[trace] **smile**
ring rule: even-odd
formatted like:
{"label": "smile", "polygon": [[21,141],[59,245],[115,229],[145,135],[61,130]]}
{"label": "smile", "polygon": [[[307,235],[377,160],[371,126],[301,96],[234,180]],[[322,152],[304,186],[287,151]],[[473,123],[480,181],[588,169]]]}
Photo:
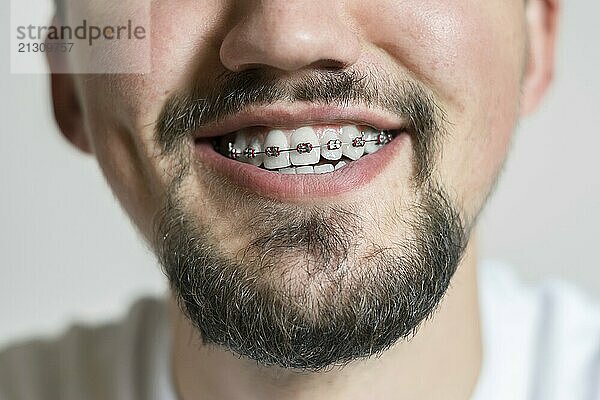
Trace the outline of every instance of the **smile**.
{"label": "smile", "polygon": [[258,127],[246,129],[213,140],[212,144],[216,151],[231,159],[250,164],[257,167],[282,174],[320,174],[331,173],[342,168],[368,154],[374,153],[392,141],[396,134],[394,131],[384,131],[364,126],[347,125],[345,126],[306,126],[291,130],[271,129]]}
{"label": "smile", "polygon": [[384,171],[389,164],[400,156],[405,145],[410,139],[410,128],[405,121],[385,114],[348,108],[342,109],[329,109],[310,105],[306,108],[296,105],[292,110],[286,108],[251,110],[194,133],[195,153],[198,161],[216,175],[235,186],[263,196],[279,200],[297,200],[336,196],[340,194],[359,190]]}

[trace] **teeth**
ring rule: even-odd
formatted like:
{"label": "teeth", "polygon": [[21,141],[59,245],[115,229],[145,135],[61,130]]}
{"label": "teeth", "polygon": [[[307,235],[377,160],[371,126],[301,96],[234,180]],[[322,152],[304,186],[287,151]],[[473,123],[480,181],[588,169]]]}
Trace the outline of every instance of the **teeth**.
{"label": "teeth", "polygon": [[243,154],[243,153],[247,146],[247,138],[245,134],[241,132],[237,132],[233,146],[233,147],[241,156],[240,155],[239,160],[243,162],[247,162],[249,160]]}
{"label": "teeth", "polygon": [[372,129],[367,129],[365,133],[365,139],[367,142],[364,149],[365,153],[370,154],[375,152],[379,150],[382,146],[381,144],[376,144],[378,143],[374,140],[377,140],[379,133],[380,132],[377,132]]}
{"label": "teeth", "polygon": [[286,168],[280,169],[277,171],[282,174],[296,174],[296,168],[290,167]]}
{"label": "teeth", "polygon": [[338,170],[343,167],[347,165],[348,164],[344,161],[339,161],[341,162],[338,162],[335,166],[334,170]]}
{"label": "teeth", "polygon": [[296,174],[314,174],[314,170],[313,166],[299,166],[301,167],[296,167]]}
{"label": "teeth", "polygon": [[264,158],[264,167],[267,169],[278,169],[290,166],[290,154],[286,151],[280,151],[289,148],[289,143],[287,137],[283,131],[279,130],[271,130],[265,139],[264,148],[267,153]]}
{"label": "teeth", "polygon": [[291,147],[290,156],[290,161],[292,165],[304,166],[318,163],[321,156],[319,140],[312,127],[303,127],[294,131],[291,137],[290,143]]}
{"label": "teeth", "polygon": [[341,139],[345,144],[342,145],[342,154],[352,160],[357,160],[363,155],[365,150],[364,146],[359,146],[357,147],[353,146],[354,139],[361,137],[361,134],[357,127],[352,125],[342,127],[342,132]]}
{"label": "teeth", "polygon": [[341,141],[341,138],[337,130],[332,129],[327,129],[322,133],[321,140],[322,145],[321,154],[322,157],[328,160],[339,160],[342,156],[342,150],[337,141]]}
{"label": "teeth", "polygon": [[254,149],[255,157],[251,158],[244,157],[247,162],[255,166],[261,166],[264,160],[264,154],[257,154],[263,151],[262,147],[261,142],[257,137],[253,137],[250,143],[244,150],[245,151]]}
{"label": "teeth", "polygon": [[314,166],[314,173],[316,174],[320,174],[332,172],[335,170],[334,166],[331,164],[322,164],[324,165]]}
{"label": "teeth", "polygon": [[[357,160],[365,154],[370,154],[378,151],[393,139],[392,133],[385,131],[379,131],[366,126],[362,132],[357,126],[348,125],[338,128],[329,126],[323,129],[316,129],[311,126],[302,127],[295,130],[284,131],[279,129],[271,129],[266,136],[254,130],[248,129],[241,130],[235,134],[222,137],[220,142],[214,141],[215,150],[228,157],[246,163],[285,174],[317,173],[315,174],[328,173],[341,168],[349,162]],[[329,164],[320,163],[321,159],[340,162]]]}

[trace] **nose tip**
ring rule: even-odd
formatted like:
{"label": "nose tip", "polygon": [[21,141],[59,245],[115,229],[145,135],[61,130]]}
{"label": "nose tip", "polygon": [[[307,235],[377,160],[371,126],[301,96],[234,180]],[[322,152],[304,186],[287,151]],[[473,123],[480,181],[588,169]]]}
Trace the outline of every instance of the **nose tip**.
{"label": "nose tip", "polygon": [[248,7],[248,13],[226,35],[221,45],[220,56],[222,64],[229,70],[238,72],[246,69],[260,67],[269,67],[285,71],[296,71],[309,66],[317,66],[327,68],[341,68],[354,64],[360,55],[360,42],[358,37],[341,17],[334,2],[295,1],[262,1],[255,7]]}

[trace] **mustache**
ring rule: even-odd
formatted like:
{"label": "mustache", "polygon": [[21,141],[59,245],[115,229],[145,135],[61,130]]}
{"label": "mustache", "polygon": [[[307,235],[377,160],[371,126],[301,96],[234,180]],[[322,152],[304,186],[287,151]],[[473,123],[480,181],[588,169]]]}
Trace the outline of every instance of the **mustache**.
{"label": "mustache", "polygon": [[293,79],[274,74],[265,69],[252,69],[239,72],[225,71],[210,83],[199,81],[189,87],[170,96],[165,103],[155,125],[155,139],[165,155],[169,155],[182,148],[193,132],[207,125],[216,124],[225,118],[239,113],[252,106],[267,106],[281,102],[307,102],[327,106],[346,107],[350,105],[358,105],[370,108],[378,108],[398,116],[409,122],[409,131],[413,137],[415,157],[415,178],[422,183],[430,176],[433,158],[438,151],[446,120],[446,112],[436,100],[434,94],[418,81],[372,70],[360,71],[355,69],[333,70],[313,70]]}

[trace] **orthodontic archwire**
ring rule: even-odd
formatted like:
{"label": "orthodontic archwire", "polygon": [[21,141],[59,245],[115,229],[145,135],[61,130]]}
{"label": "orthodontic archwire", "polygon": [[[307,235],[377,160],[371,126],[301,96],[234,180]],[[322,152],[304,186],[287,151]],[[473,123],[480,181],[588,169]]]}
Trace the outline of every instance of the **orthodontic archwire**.
{"label": "orthodontic archwire", "polygon": [[343,142],[339,139],[333,139],[324,144],[316,146],[308,142],[299,143],[295,148],[282,149],[278,146],[271,146],[267,147],[262,151],[258,151],[254,148],[249,146],[243,150],[235,148],[233,143],[228,142],[228,156],[232,159],[239,159],[242,155],[248,159],[252,159],[262,154],[268,157],[278,157],[284,152],[296,151],[300,154],[307,154],[312,152],[316,147],[328,150],[337,150],[341,149],[343,145],[350,145],[353,147],[363,147],[368,143],[374,143],[377,145],[384,145],[389,143],[393,138],[392,133],[382,131],[373,139],[365,139],[365,132],[361,132],[361,136],[354,138],[351,143]]}

